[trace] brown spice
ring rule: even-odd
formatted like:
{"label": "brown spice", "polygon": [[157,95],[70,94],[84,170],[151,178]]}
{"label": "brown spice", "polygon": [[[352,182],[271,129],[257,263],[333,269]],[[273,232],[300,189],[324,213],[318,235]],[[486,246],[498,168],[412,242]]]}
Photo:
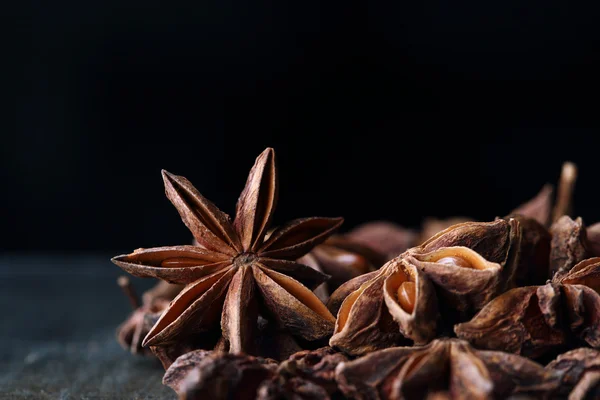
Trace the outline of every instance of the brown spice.
{"label": "brown spice", "polygon": [[162,171],[166,193],[200,246],[179,246],[139,249],[133,253],[116,257],[111,260],[127,272],[140,277],[155,277],[168,282],[186,284],[185,288],[171,303],[145,338],[143,344],[161,346],[214,329],[220,325],[226,348],[232,352],[256,353],[256,328],[259,315],[276,322],[291,333],[309,342],[329,337],[336,320],[311,290],[326,280],[327,276],[294,261],[328,238],[343,223],[341,218],[310,218],[295,220],[278,228],[265,240],[277,201],[277,178],[274,150],[266,149],[257,159],[238,202],[234,221],[198,192],[187,179]]}
{"label": "brown spice", "polygon": [[600,258],[592,258],[580,262],[565,275],[560,276],[556,275],[551,282],[543,286],[531,286],[512,289],[491,301],[471,321],[454,326],[458,337],[469,341],[479,348],[502,350],[535,358],[567,344],[571,337],[583,340],[593,347],[600,349]]}
{"label": "brown spice", "polygon": [[123,290],[134,310],[130,316],[117,329],[117,340],[124,349],[128,350],[133,354],[141,354],[148,355],[153,353],[149,349],[141,346],[144,338],[158,319],[163,311],[167,308],[169,303],[178,293],[182,289],[183,285],[175,285],[164,282],[160,282],[154,287],[144,293],[142,297],[143,301],[141,304],[129,279],[124,276],[118,278],[117,283]]}
{"label": "brown spice", "polygon": [[467,342],[455,339],[437,339],[425,346],[403,347],[390,348],[374,352],[356,360],[342,363],[336,368],[336,378],[340,388],[348,399],[378,399],[382,400],[436,398],[473,399],[504,398],[512,394],[524,394],[539,395],[556,388],[558,384],[557,374],[546,370],[540,365],[523,357],[501,352],[483,351],[472,348]]}
{"label": "brown spice", "polygon": [[560,380],[560,385],[552,395],[557,397],[573,399],[592,399],[600,397],[600,352],[594,349],[584,348],[579,348],[565,353],[559,356],[553,361],[546,366],[546,370],[559,374]]}

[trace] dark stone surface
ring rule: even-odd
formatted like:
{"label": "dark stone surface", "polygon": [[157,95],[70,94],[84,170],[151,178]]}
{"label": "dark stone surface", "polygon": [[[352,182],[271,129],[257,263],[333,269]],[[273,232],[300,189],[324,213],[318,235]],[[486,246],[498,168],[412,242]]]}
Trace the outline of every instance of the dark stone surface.
{"label": "dark stone surface", "polygon": [[[120,348],[115,339],[115,329],[132,309],[115,282],[121,271],[109,261],[110,255],[34,255],[1,255],[0,260],[0,308],[4,314],[0,326],[0,399],[176,399],[175,394],[162,384],[163,369],[156,359],[133,356]],[[133,280],[140,292],[151,285],[151,281]]]}

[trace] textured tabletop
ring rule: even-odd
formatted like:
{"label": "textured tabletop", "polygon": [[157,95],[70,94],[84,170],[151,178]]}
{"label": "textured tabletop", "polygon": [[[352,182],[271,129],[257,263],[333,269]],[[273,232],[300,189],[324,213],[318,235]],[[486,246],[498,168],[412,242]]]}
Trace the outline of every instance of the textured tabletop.
{"label": "textured tabletop", "polygon": [[[131,311],[128,303],[115,282],[120,270],[109,261],[110,255],[76,255],[68,256],[54,255],[44,256],[0,255],[0,307],[3,311],[3,319],[0,325],[0,399],[172,399],[177,398],[171,390],[161,384],[163,370],[157,360],[132,356],[120,348],[114,338],[115,328]],[[150,286],[152,282],[134,279],[134,285],[141,290]]]}

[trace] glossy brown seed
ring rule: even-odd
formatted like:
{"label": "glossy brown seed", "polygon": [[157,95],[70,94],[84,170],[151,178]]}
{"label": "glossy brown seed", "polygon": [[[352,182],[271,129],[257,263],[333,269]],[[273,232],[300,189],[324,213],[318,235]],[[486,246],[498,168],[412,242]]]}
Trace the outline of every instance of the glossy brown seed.
{"label": "glossy brown seed", "polygon": [[416,297],[416,286],[414,282],[404,282],[399,286],[397,294],[399,303],[402,308],[408,313],[412,313],[414,309]]}
{"label": "glossy brown seed", "polygon": [[200,260],[192,258],[184,257],[174,257],[163,260],[160,264],[160,266],[166,268],[173,268],[190,267],[204,264]]}

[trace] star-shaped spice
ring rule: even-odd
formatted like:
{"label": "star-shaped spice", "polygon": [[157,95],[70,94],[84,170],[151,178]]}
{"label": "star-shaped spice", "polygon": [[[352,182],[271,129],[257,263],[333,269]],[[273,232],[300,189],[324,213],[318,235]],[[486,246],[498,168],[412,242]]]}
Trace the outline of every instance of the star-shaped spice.
{"label": "star-shaped spice", "polygon": [[600,349],[600,258],[592,258],[580,262],[565,275],[556,275],[551,282],[543,286],[531,286],[512,289],[491,301],[470,321],[454,326],[458,336],[481,348],[507,351],[532,357],[538,357],[550,350],[562,347],[576,340],[583,340],[593,347]]}
{"label": "star-shaped spice", "polygon": [[467,342],[456,339],[437,339],[424,346],[390,348],[374,352],[356,360],[341,363],[336,369],[336,378],[340,388],[348,398],[366,400],[391,400],[437,398],[460,399],[485,399],[504,398],[515,393],[539,395],[557,387],[557,374],[528,359],[513,354],[491,351],[482,351],[472,348]]}
{"label": "star-shaped spice", "polygon": [[234,221],[198,192],[187,179],[162,171],[166,194],[200,246],[179,246],[139,249],[130,254],[112,258],[115,264],[135,276],[158,278],[169,282],[187,285],[171,303],[144,339],[143,345],[166,345],[179,339],[220,327],[229,352],[254,352],[256,326],[259,315],[278,324],[296,336],[309,341],[323,339],[332,333],[335,319],[325,306],[311,290],[326,280],[327,276],[295,261],[325,240],[342,224],[342,218],[310,218],[294,220],[276,229],[265,239],[277,201],[277,177],[274,149],[267,148],[257,159],[238,202]]}

